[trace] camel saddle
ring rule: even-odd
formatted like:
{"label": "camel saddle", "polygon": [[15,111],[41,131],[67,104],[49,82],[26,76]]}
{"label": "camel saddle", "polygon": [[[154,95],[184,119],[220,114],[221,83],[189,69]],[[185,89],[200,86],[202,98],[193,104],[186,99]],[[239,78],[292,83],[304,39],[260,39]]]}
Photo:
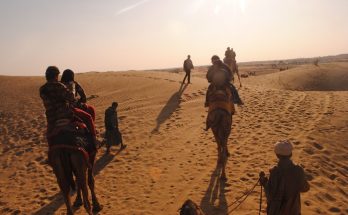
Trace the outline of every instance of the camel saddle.
{"label": "camel saddle", "polygon": [[225,85],[221,87],[218,87],[212,84],[208,87],[207,95],[207,99],[206,97],[208,108],[209,106],[208,113],[210,113],[217,109],[222,109],[228,112],[228,113],[232,115],[236,112],[235,111],[234,105],[232,101],[232,94],[229,86]]}
{"label": "camel saddle", "polygon": [[88,164],[89,162],[89,156],[95,155],[96,151],[91,142],[88,134],[88,130],[85,124],[81,122],[76,120],[72,121],[68,119],[63,119],[55,121],[57,122],[50,128],[47,133],[48,147],[49,145],[48,158],[50,164],[50,158],[52,152],[58,149],[62,149],[75,150],[80,151],[83,155]]}

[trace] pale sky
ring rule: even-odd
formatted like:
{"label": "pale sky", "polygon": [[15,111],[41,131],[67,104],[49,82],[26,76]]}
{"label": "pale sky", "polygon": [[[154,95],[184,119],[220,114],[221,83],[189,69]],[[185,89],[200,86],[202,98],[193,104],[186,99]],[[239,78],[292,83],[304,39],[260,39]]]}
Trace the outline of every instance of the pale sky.
{"label": "pale sky", "polygon": [[62,70],[69,68],[76,72],[103,71],[181,67],[183,61],[189,53],[195,65],[206,65],[210,63],[210,57],[215,54],[222,57],[226,48],[230,46],[237,52],[237,62],[305,57],[313,57],[348,53],[348,0],[0,0],[0,75],[43,75],[47,66],[56,65]]}

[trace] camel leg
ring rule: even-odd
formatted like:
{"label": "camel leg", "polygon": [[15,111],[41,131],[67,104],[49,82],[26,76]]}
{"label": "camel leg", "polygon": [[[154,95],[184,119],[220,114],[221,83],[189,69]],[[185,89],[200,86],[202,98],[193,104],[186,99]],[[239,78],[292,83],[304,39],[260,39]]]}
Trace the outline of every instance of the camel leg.
{"label": "camel leg", "polygon": [[225,121],[224,120],[224,125],[220,132],[220,140],[222,151],[221,150],[222,158],[222,168],[221,179],[223,180],[227,180],[226,174],[225,171],[229,154],[227,146],[228,138],[230,134],[231,130],[232,120],[232,118],[226,117],[224,117]]}
{"label": "camel leg", "polygon": [[95,191],[95,182],[93,170],[94,170],[94,164],[96,156],[96,152],[95,154],[90,154],[90,158],[91,168],[88,168],[88,185],[90,189],[92,197],[93,211],[93,212],[97,212],[101,211],[103,207],[100,204],[97,198]]}
{"label": "camel leg", "polygon": [[102,210],[102,207],[99,202],[96,195],[95,190],[95,182],[93,174],[93,170],[92,169],[88,169],[88,185],[90,189],[92,197],[93,211],[94,212],[98,212]]}
{"label": "camel leg", "polygon": [[221,163],[221,152],[222,150],[219,138],[218,129],[219,128],[213,127],[212,128],[213,134],[216,142],[217,144],[218,159],[218,163]]}
{"label": "camel leg", "polygon": [[227,155],[226,146],[224,146],[222,147],[221,158],[222,169],[221,172],[221,179],[223,180],[227,180],[226,174],[225,171],[226,166],[227,162]]}
{"label": "camel leg", "polygon": [[221,180],[227,180],[226,174],[225,171],[226,166],[227,162],[227,151],[226,142],[228,142],[220,139],[219,142],[220,152],[220,156],[221,172]]}
{"label": "camel leg", "polygon": [[67,215],[73,215],[73,212],[71,204],[70,193],[70,184],[66,182],[68,182],[67,178],[65,174],[63,166],[60,159],[59,155],[57,154],[59,156],[56,156],[54,161],[53,170],[56,176],[58,184],[63,195],[64,200],[66,205],[67,211]]}
{"label": "camel leg", "polygon": [[[230,128],[231,122],[232,121],[223,121],[222,125],[221,125],[213,130],[216,141],[218,145],[219,161],[219,162],[221,165],[221,180],[227,180],[226,174],[225,172],[227,161],[228,152],[227,147],[227,143],[230,132],[231,126]],[[224,117],[223,119],[225,120],[228,118]]]}
{"label": "camel leg", "polygon": [[77,182],[79,187],[82,192],[83,200],[83,204],[86,211],[89,215],[92,215],[92,212],[90,203],[88,197],[87,179],[86,175],[87,171],[87,166],[84,160],[83,155],[79,153],[80,154],[76,154],[76,156],[72,156],[72,163],[73,163],[76,170]]}
{"label": "camel leg", "polygon": [[76,198],[73,205],[74,207],[78,208],[83,205],[81,194],[81,185],[80,187],[79,183],[77,183],[77,193]]}

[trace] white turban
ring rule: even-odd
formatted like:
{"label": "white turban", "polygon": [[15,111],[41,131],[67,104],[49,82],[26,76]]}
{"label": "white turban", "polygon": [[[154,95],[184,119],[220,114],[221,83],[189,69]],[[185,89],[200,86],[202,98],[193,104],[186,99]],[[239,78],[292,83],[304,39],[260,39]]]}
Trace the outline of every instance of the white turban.
{"label": "white turban", "polygon": [[287,140],[280,140],[282,141],[278,141],[275,145],[274,151],[277,155],[288,156],[292,154],[292,151],[293,147],[291,143]]}

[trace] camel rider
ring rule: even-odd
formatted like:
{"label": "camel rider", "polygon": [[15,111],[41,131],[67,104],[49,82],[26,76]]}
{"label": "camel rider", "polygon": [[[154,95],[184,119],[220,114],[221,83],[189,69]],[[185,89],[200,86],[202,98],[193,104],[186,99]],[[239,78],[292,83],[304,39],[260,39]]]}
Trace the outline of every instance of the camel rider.
{"label": "camel rider", "polygon": [[[47,137],[52,136],[55,128],[59,127],[63,127],[76,120],[75,108],[73,104],[75,103],[75,98],[73,93],[63,84],[58,81],[59,71],[57,67],[53,66],[49,66],[47,69],[45,74],[47,82],[42,86],[40,88],[40,96],[43,101],[44,106],[46,110],[47,128]],[[93,145],[96,146],[97,142],[96,140],[94,124],[86,123],[86,125],[91,133]]]}
{"label": "camel rider", "polygon": [[[231,81],[233,75],[231,69],[224,63],[223,63],[217,55],[213,55],[211,59],[212,64],[213,64],[208,70],[206,77],[209,83],[210,83],[213,81],[214,75],[218,71],[223,71],[225,75],[224,76],[224,81],[229,85],[232,95],[233,102],[234,104],[243,105],[243,103],[239,96],[239,94],[237,90],[234,85],[229,82]],[[208,106],[207,102],[206,105],[207,106]]]}
{"label": "camel rider", "polygon": [[227,47],[227,48],[225,52],[225,57],[227,58],[231,58],[232,57],[232,53],[230,47]]}
{"label": "camel rider", "polygon": [[47,69],[45,74],[47,82],[40,88],[40,96],[43,101],[44,106],[46,110],[45,115],[46,113],[47,125],[47,132],[50,133],[59,122],[63,122],[64,119],[73,120],[73,112],[70,104],[74,102],[74,95],[61,83],[58,80],[59,71],[57,67],[53,66],[49,66]]}
{"label": "camel rider", "polygon": [[228,47],[225,52],[225,56],[226,58],[230,58],[234,60],[235,61],[236,54],[233,49],[232,47],[232,49],[229,47]]}
{"label": "camel rider", "polygon": [[83,110],[91,115],[93,119],[94,122],[95,120],[95,109],[93,106],[86,103],[87,101],[86,95],[83,88],[82,87],[78,82],[74,80],[74,73],[72,70],[68,69],[65,69],[63,73],[61,78],[61,82],[74,94],[75,98],[77,107]]}

